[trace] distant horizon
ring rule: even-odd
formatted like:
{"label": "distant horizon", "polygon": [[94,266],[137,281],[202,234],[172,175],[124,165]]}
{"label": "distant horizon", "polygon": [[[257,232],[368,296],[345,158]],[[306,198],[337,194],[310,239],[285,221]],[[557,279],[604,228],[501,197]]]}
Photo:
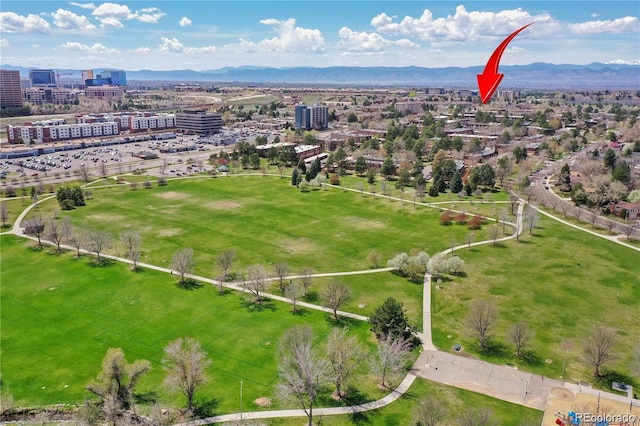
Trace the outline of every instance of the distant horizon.
{"label": "distant horizon", "polygon": [[322,1],[318,0],[262,1],[169,1],[127,0],[123,2],[51,1],[28,1],[4,0],[0,18],[0,45],[4,62],[23,67],[62,69],[94,69],[109,68],[162,71],[180,69],[201,71],[231,67],[255,66],[273,68],[310,67],[421,67],[430,68],[471,67],[484,65],[498,44],[514,31],[527,24],[535,22],[515,38],[504,52],[501,65],[522,65],[540,62],[555,64],[578,64],[621,62],[640,64],[639,9],[636,0],[590,1],[469,1],[465,2],[437,1],[425,3],[413,1]]}

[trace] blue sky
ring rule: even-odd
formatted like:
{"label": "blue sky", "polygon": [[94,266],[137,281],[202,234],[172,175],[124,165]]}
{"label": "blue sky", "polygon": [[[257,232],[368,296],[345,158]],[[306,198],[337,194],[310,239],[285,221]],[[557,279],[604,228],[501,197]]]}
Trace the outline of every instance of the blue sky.
{"label": "blue sky", "polygon": [[2,0],[0,16],[0,63],[18,66],[55,68],[96,69],[110,67],[130,70],[149,69],[163,70],[188,68],[198,70],[247,65],[279,67],[304,66],[418,66],[435,67],[484,65],[493,51],[508,34],[532,21],[537,22],[518,35],[503,55],[501,64],[510,65],[538,62],[581,64],[618,61],[640,64],[640,1],[439,1],[320,1],[306,0],[274,1],[115,1],[111,2]]}

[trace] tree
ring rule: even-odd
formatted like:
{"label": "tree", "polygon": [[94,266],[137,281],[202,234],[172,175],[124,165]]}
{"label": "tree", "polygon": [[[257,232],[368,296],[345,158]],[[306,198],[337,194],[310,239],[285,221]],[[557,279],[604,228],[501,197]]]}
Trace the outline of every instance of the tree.
{"label": "tree", "polygon": [[443,276],[448,270],[447,259],[445,253],[440,252],[435,255],[429,259],[427,266],[427,272],[435,278],[439,278]]}
{"label": "tree", "polygon": [[531,235],[537,224],[540,216],[536,208],[533,207],[529,204],[526,211],[524,220],[527,227],[529,231],[529,235]]}
{"label": "tree", "polygon": [[337,312],[342,305],[350,298],[351,294],[350,288],[341,283],[334,279],[334,280],[325,287],[321,295],[324,306],[330,308],[333,312],[334,319],[338,321],[338,316]]}
{"label": "tree", "polygon": [[80,250],[82,249],[87,241],[88,237],[87,233],[84,230],[71,226],[67,235],[67,239],[70,244],[76,249],[77,253],[77,257],[81,256]]}
{"label": "tree", "polygon": [[304,291],[304,292],[305,297],[308,293],[308,290],[311,284],[313,270],[309,268],[304,268],[300,271],[299,276],[299,278]]}
{"label": "tree", "polygon": [[494,420],[492,410],[485,408],[470,407],[460,412],[456,424],[459,426],[493,426],[499,424]]}
{"label": "tree", "polygon": [[267,273],[265,268],[261,265],[255,264],[257,265],[252,265],[247,268],[247,280],[243,281],[242,286],[243,288],[251,293],[255,296],[255,302],[259,304],[261,301],[260,291],[261,292],[265,291],[267,286]]}
{"label": "tree", "polygon": [[179,284],[184,284],[185,280],[184,275],[191,272],[193,267],[194,259],[194,250],[191,248],[183,248],[174,254],[171,264],[171,269],[177,271],[180,276]]}
{"label": "tree", "polygon": [[604,156],[604,166],[612,170],[615,168],[616,164],[616,154],[614,150],[612,149],[607,149]]}
{"label": "tree", "polygon": [[559,186],[561,191],[566,192],[571,192],[571,177],[569,164],[565,163],[561,169],[558,182],[559,182]]}
{"label": "tree", "polygon": [[448,411],[441,400],[433,395],[428,395],[420,401],[414,416],[415,422],[415,426],[436,426],[448,415]]}
{"label": "tree", "polygon": [[597,326],[583,342],[584,358],[585,362],[590,366],[594,368],[594,376],[599,378],[601,375],[600,368],[606,363],[615,359],[615,357],[612,352],[614,341],[615,343],[615,332],[611,329],[600,326]]}
{"label": "tree", "polygon": [[387,261],[387,267],[393,268],[399,271],[402,271],[408,262],[409,256],[405,253],[404,252],[398,254],[391,259]]}
{"label": "tree", "polygon": [[292,186],[296,186],[297,187],[300,183],[302,179],[300,173],[298,169],[296,169],[298,168],[294,169],[292,173],[291,184]]}
{"label": "tree", "polygon": [[465,241],[468,247],[469,250],[471,245],[475,240],[476,236],[475,233],[471,232],[465,235]]}
{"label": "tree", "polygon": [[9,215],[8,208],[6,202],[2,202],[1,204],[0,202],[0,219],[2,224],[2,228],[7,226],[7,222]]}
{"label": "tree", "polygon": [[39,214],[29,219],[25,223],[25,234],[37,237],[38,247],[42,247],[41,237],[43,236],[45,229],[45,223],[42,217]]}
{"label": "tree", "polygon": [[409,340],[406,340],[402,337],[393,338],[391,335],[385,335],[379,340],[375,354],[371,361],[372,371],[380,377],[380,385],[383,387],[389,387],[388,380],[388,376],[394,372],[401,370],[405,364],[407,355],[411,349],[411,344]]}
{"label": "tree", "polygon": [[492,302],[484,300],[476,300],[471,305],[469,314],[466,320],[466,324],[469,330],[477,340],[481,350],[486,350],[489,346],[492,335],[490,333],[497,316],[495,305]]}
{"label": "tree", "polygon": [[374,185],[376,181],[376,173],[374,169],[373,168],[369,168],[367,171],[366,175],[367,179],[367,183],[370,185]]}
{"label": "tree", "polygon": [[285,276],[287,276],[289,272],[289,267],[287,263],[285,262],[278,262],[274,265],[275,273],[279,280],[279,288],[281,292],[284,292],[285,288],[284,281]]}
{"label": "tree", "polygon": [[382,259],[382,257],[378,251],[377,250],[373,250],[367,255],[367,260],[372,264],[374,268],[378,268]]}
{"label": "tree", "polygon": [[488,228],[488,232],[489,238],[493,241],[493,245],[497,245],[497,241],[499,236],[500,236],[501,231],[497,224],[494,224]]}
{"label": "tree", "polygon": [[389,178],[395,174],[396,170],[396,168],[391,157],[387,156],[384,161],[381,167],[380,172],[383,177],[387,180],[389,180]]}
{"label": "tree", "polygon": [[187,411],[193,410],[193,402],[196,391],[205,383],[210,379],[206,370],[212,362],[207,356],[198,341],[192,338],[178,338],[167,345],[164,349],[164,355],[162,359],[162,363],[167,375],[164,382],[172,393],[179,390],[187,399]]}
{"label": "tree", "polygon": [[221,281],[224,282],[227,280],[229,270],[231,267],[235,258],[235,250],[226,250],[219,254],[216,261],[217,265],[222,271],[222,277]]}
{"label": "tree", "polygon": [[286,297],[292,301],[292,312],[296,313],[297,307],[297,302],[304,294],[304,288],[300,285],[296,283],[290,282],[285,288],[284,293]]}
{"label": "tree", "polygon": [[49,219],[47,227],[46,238],[51,241],[56,245],[56,252],[60,253],[61,249],[60,246],[64,237],[62,226],[58,223],[56,219],[52,217]]}
{"label": "tree", "polygon": [[461,177],[458,171],[459,170],[456,170],[450,182],[449,188],[453,194],[456,194],[463,190],[463,185]]}
{"label": "tree", "polygon": [[364,357],[364,349],[355,336],[348,336],[346,328],[333,328],[328,337],[324,351],[326,363],[328,368],[328,378],[335,386],[335,394],[338,398],[342,399],[344,395],[343,386],[347,383],[351,376],[359,367]]}
{"label": "tree", "polygon": [[131,409],[133,404],[133,393],[137,384],[141,377],[151,369],[151,365],[149,361],[145,360],[139,360],[129,364],[126,360],[123,350],[119,348],[109,348],[102,362],[102,369],[95,381],[86,386],[86,390],[101,398],[101,408],[106,419],[115,423],[116,418],[120,416],[127,410]]}
{"label": "tree", "polygon": [[515,346],[516,352],[516,356],[519,357],[521,356],[523,350],[527,347],[532,336],[527,324],[527,323],[520,321],[511,326],[508,332],[509,338],[511,342]]}
{"label": "tree", "polygon": [[103,250],[110,246],[111,238],[111,234],[107,231],[90,231],[87,236],[88,249],[96,253],[98,263],[102,262],[101,254]]}
{"label": "tree", "polygon": [[363,156],[359,156],[356,160],[354,167],[356,173],[360,175],[361,175],[366,171],[367,167],[365,159]]}
{"label": "tree", "polygon": [[137,261],[139,260],[141,253],[140,247],[141,243],[141,238],[140,234],[136,231],[132,230],[127,230],[120,234],[120,240],[124,246],[128,257],[133,263],[133,269],[137,271]]}
{"label": "tree", "polygon": [[393,338],[402,338],[407,341],[412,342],[414,337],[413,334],[415,330],[410,324],[403,303],[389,296],[380,306],[375,309],[369,318],[369,322],[372,331],[380,341],[386,336]]}
{"label": "tree", "polygon": [[309,426],[313,426],[313,407],[316,402],[321,386],[325,383],[327,374],[326,364],[313,350],[314,335],[310,326],[297,326],[286,331],[280,342],[280,362],[279,369],[280,381],[277,386],[277,393],[284,400],[295,403],[307,414]]}

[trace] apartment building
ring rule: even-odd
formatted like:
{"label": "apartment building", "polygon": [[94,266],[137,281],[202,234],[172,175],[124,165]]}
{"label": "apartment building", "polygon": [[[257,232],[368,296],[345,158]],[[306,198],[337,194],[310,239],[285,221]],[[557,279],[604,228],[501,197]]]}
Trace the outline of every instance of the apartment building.
{"label": "apartment building", "polygon": [[21,83],[19,71],[15,70],[6,70],[2,69],[0,72],[0,108],[15,107],[23,107],[23,102],[21,88]]}

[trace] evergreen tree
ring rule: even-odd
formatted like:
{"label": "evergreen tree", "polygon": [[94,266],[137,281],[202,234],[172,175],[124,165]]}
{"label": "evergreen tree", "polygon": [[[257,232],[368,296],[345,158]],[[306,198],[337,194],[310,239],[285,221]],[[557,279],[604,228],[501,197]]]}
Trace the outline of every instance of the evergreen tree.
{"label": "evergreen tree", "polygon": [[571,190],[571,183],[570,168],[568,163],[565,163],[562,168],[560,172],[559,179],[560,190],[566,192],[572,191]]}
{"label": "evergreen tree", "polygon": [[303,174],[307,172],[306,167],[306,165],[304,159],[300,159],[298,162],[297,167],[299,169],[300,173],[304,173]]}
{"label": "evergreen tree", "polygon": [[364,157],[363,156],[359,156],[356,160],[355,165],[355,169],[356,173],[361,174],[365,172],[366,170],[366,162]]}
{"label": "evergreen tree", "polygon": [[616,163],[616,153],[612,149],[608,149],[605,153],[604,159],[604,163],[605,167],[610,168],[608,169],[614,170]]}
{"label": "evergreen tree", "polygon": [[291,181],[291,185],[296,186],[300,183],[301,179],[299,170],[297,168],[293,170]]}
{"label": "evergreen tree", "polygon": [[435,184],[430,187],[428,192],[429,196],[433,197],[437,197],[439,196],[439,192],[437,187]]}
{"label": "evergreen tree", "polygon": [[463,185],[461,177],[457,169],[454,173],[452,178],[450,182],[449,188],[451,192],[456,194],[460,192],[463,188]]}

